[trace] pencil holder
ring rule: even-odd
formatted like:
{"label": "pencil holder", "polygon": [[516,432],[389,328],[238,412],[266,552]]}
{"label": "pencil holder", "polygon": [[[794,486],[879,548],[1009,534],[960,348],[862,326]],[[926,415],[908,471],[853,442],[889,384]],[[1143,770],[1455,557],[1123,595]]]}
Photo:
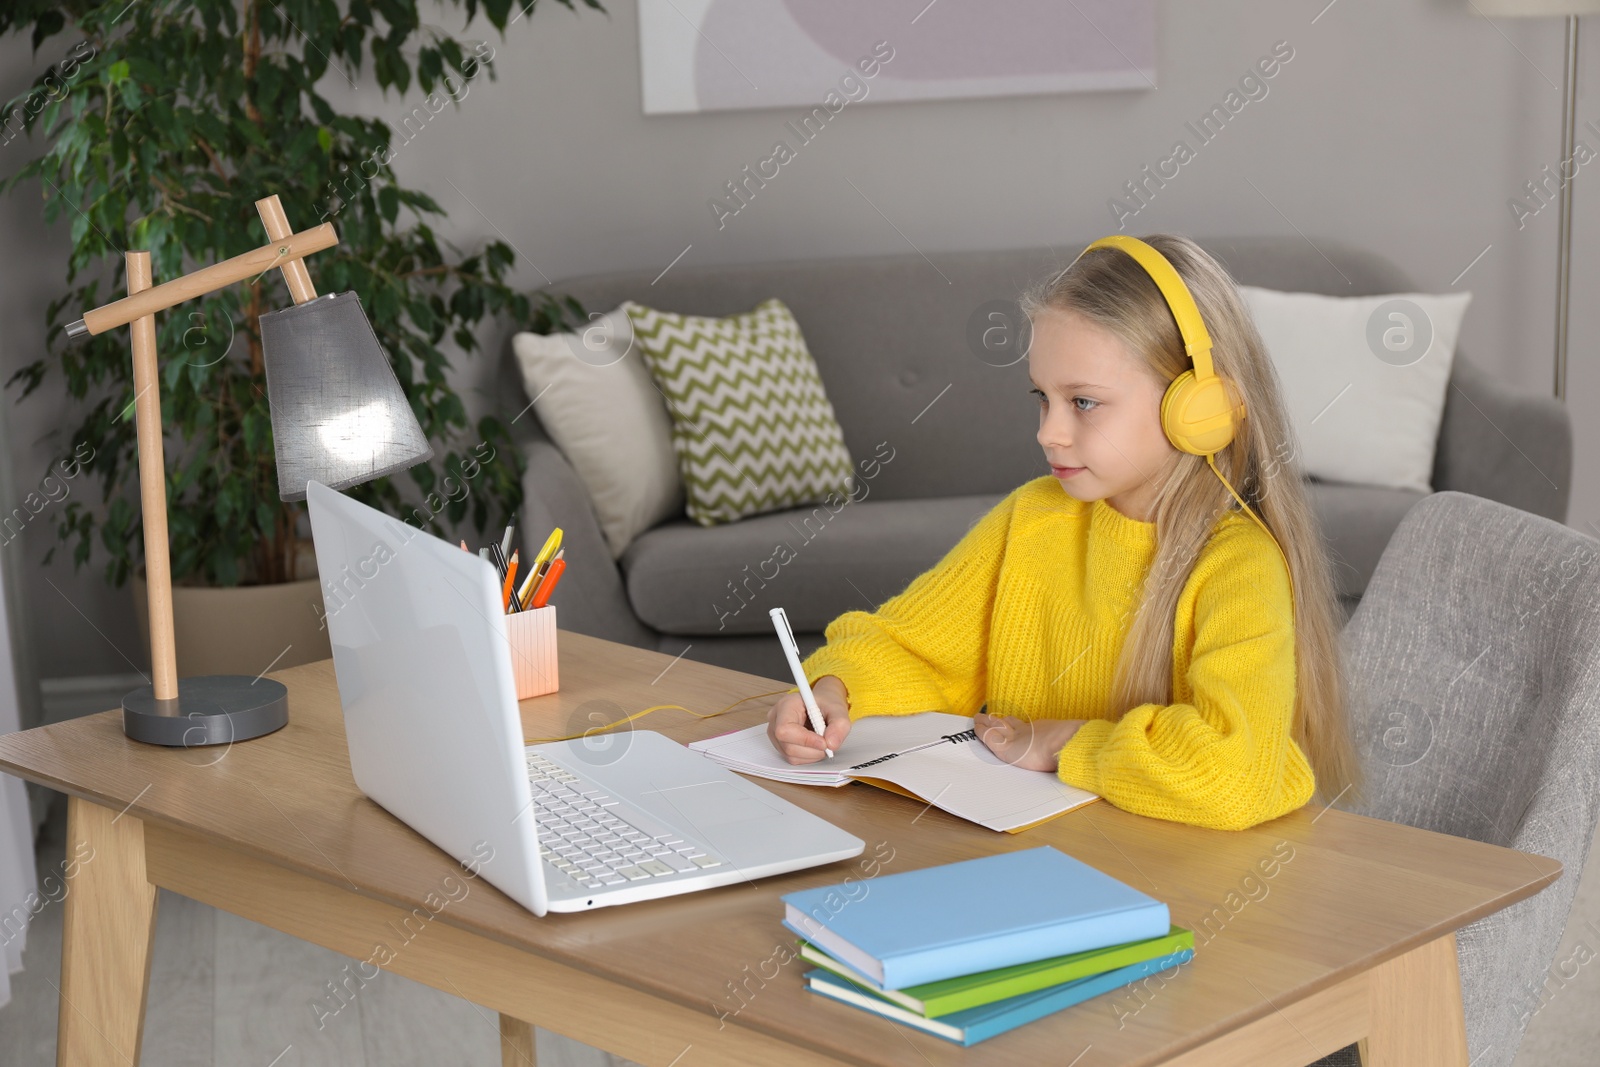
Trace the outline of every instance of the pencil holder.
{"label": "pencil holder", "polygon": [[515,683],[516,694],[518,701],[555,692],[559,689],[556,611],[554,604],[538,608],[506,614],[505,621]]}

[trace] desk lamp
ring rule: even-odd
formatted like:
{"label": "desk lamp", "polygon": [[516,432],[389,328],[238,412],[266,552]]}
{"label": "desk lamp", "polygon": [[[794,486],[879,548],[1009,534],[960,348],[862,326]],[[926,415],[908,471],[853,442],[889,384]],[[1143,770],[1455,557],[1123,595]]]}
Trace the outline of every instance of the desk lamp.
{"label": "desk lamp", "polygon": [[90,311],[66,328],[71,339],[131,324],[137,439],[153,682],[123,696],[123,728],[128,737],[154,744],[187,747],[229,743],[267,734],[287,724],[287,688],[277,681],[239,674],[178,679],[176,668],[163,447],[156,353],[155,313],[280,268],[295,305],[259,318],[281,500],[303,500],[309,478],[339,489],[382,477],[426,460],[434,453],[354,292],[318,297],[302,257],[338,244],[334,227],[327,223],[295,234],[275,194],[255,204],[271,243],[153,287],[148,251],[125,253],[128,296]]}

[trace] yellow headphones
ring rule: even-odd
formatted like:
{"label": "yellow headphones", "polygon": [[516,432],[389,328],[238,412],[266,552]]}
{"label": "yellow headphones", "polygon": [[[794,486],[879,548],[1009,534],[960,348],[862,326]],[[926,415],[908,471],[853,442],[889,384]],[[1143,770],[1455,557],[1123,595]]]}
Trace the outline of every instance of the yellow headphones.
{"label": "yellow headphones", "polygon": [[1211,356],[1212,343],[1197,305],[1179,273],[1161,253],[1146,242],[1127,235],[1115,234],[1093,241],[1083,252],[1106,246],[1122,250],[1142,266],[1157,285],[1175,319],[1192,366],[1177,376],[1167,387],[1160,405],[1160,420],[1167,439],[1177,450],[1202,457],[1240,506],[1274,541],[1289,573],[1293,605],[1293,575],[1287,557],[1272,532],[1231,486],[1215,465],[1214,454],[1234,440],[1239,424],[1247,416],[1243,400],[1236,400],[1232,384],[1215,373]]}

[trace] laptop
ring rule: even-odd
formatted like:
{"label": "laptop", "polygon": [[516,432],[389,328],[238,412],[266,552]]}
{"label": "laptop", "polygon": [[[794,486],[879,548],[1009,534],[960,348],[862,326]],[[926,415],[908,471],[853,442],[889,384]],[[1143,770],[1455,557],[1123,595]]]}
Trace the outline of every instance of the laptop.
{"label": "laptop", "polygon": [[354,781],[365,795],[536,915],[581,910],[701,890],[850,858],[862,854],[864,841],[652,730],[621,728],[568,741],[524,745],[497,571],[490,562],[310,480],[307,500]]}

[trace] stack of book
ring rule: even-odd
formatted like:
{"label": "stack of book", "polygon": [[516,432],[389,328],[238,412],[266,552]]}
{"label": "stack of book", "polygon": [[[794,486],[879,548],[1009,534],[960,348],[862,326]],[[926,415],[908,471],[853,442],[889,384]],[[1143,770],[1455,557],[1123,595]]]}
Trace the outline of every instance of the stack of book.
{"label": "stack of book", "polygon": [[1167,905],[1047,845],[784,895],[786,926],[802,937],[800,956],[817,966],[803,974],[809,990],[967,1046],[1191,960],[1194,946],[1193,932],[1171,925]]}

